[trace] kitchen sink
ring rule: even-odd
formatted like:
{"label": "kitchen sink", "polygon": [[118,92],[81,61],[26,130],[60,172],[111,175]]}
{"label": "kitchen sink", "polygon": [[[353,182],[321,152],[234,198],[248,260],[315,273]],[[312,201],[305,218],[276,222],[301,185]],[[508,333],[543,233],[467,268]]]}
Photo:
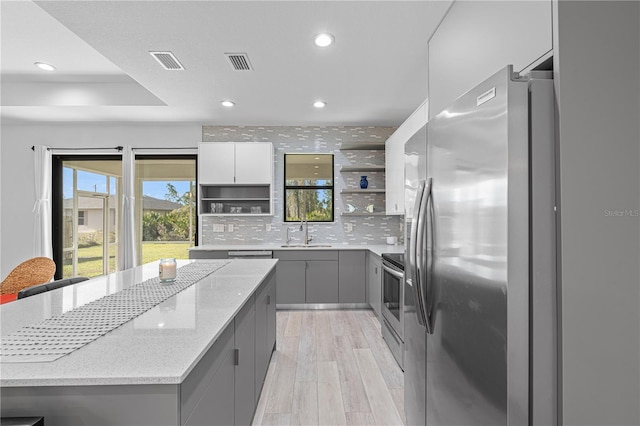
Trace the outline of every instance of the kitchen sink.
{"label": "kitchen sink", "polygon": [[327,244],[306,244],[308,245],[300,244],[284,244],[286,245],[281,245],[281,247],[286,248],[315,248],[328,247],[332,247],[331,245]]}

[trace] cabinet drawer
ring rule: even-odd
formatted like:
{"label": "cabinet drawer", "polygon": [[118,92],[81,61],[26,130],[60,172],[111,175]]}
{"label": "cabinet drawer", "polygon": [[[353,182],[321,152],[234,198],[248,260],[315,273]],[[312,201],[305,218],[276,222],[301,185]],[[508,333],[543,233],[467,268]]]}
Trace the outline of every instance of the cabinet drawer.
{"label": "cabinet drawer", "polygon": [[338,260],[338,251],[334,250],[315,250],[302,249],[298,250],[293,250],[273,251],[273,257],[282,260]]}

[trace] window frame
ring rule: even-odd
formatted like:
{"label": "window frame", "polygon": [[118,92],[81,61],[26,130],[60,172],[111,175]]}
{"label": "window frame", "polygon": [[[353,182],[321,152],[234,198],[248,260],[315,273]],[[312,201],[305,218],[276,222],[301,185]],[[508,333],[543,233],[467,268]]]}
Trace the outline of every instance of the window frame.
{"label": "window frame", "polygon": [[[325,220],[321,221],[317,220],[305,220],[312,223],[335,223],[335,153],[316,153],[292,152],[290,153],[284,153],[283,160],[283,168],[284,172],[283,177],[283,197],[282,195],[283,219],[283,223],[297,223],[301,221],[297,220],[292,220],[288,219],[286,214],[287,190],[331,190],[331,216],[330,220]],[[327,155],[331,156],[331,170],[332,172],[331,185],[318,186],[296,185],[287,185],[287,155]]]}

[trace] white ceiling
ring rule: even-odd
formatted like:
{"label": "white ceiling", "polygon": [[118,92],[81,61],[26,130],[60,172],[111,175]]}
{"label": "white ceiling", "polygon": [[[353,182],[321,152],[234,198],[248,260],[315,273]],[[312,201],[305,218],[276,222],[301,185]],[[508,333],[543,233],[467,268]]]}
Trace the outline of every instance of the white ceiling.
{"label": "white ceiling", "polygon": [[[449,6],[451,1],[154,1],[4,1],[0,2],[1,28],[2,124],[29,122],[184,122],[214,125],[398,125],[427,97],[427,42]],[[155,50],[172,51],[185,67],[185,71],[165,71],[147,52]],[[235,72],[224,57],[225,52],[247,52],[255,71]],[[319,49],[313,43],[314,34],[327,31],[336,36],[334,46]],[[52,63],[58,69],[50,74],[32,65],[37,61]],[[311,106],[315,99],[326,100],[327,107],[320,110]],[[229,109],[219,105],[222,99],[232,99],[237,105]]]}

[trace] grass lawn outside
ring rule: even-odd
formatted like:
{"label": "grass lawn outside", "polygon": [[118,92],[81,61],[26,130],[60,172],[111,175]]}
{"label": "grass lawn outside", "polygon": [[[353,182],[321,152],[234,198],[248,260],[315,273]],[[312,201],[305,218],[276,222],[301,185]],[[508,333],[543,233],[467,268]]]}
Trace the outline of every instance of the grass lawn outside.
{"label": "grass lawn outside", "polygon": [[[188,250],[190,246],[189,242],[143,242],[142,247],[142,264],[165,258],[188,259],[189,255]],[[103,249],[103,245],[78,249],[78,265],[77,276],[91,277],[98,276],[103,274],[103,265],[102,261]],[[109,252],[110,271],[115,271],[115,247],[111,246]],[[68,277],[73,276],[71,263],[70,265],[64,265],[63,276]]]}

